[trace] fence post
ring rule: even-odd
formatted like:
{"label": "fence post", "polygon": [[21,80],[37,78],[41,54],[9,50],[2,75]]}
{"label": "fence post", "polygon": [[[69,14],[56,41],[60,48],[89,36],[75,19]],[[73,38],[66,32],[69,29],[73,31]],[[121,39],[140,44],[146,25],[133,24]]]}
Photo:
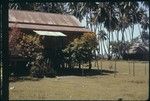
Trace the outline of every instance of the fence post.
{"label": "fence post", "polygon": [[101,75],[102,73],[102,58],[101,60]]}
{"label": "fence post", "polygon": [[147,74],[146,71],[146,61],[145,64],[145,76]]}
{"label": "fence post", "polygon": [[129,73],[130,74],[131,74],[130,71],[130,62],[128,61]]}
{"label": "fence post", "polygon": [[115,74],[114,72],[115,75],[113,76],[116,76],[117,69],[116,66],[116,58],[115,60],[115,67],[114,65],[115,69]]}
{"label": "fence post", "polygon": [[133,76],[135,76],[135,62],[133,60]]}
{"label": "fence post", "polygon": [[81,68],[82,76],[84,76],[84,72],[83,65],[81,63]]}
{"label": "fence post", "polygon": [[116,70],[115,65],[114,67],[111,63],[112,68],[114,68],[114,78],[116,75]]}
{"label": "fence post", "polygon": [[99,61],[97,59],[97,65],[99,71]]}

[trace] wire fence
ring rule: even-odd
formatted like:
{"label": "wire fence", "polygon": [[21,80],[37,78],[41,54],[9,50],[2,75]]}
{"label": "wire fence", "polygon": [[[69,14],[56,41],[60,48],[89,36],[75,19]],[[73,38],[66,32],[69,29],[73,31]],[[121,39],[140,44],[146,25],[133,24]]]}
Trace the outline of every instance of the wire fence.
{"label": "wire fence", "polygon": [[114,71],[113,72],[115,78],[117,75],[134,75],[132,76],[141,75],[148,75],[149,71],[149,61],[131,61],[115,60],[112,61],[108,60],[100,60],[99,59],[98,64],[97,66],[95,62],[92,63],[93,69],[100,69],[100,71],[106,70],[110,71]]}

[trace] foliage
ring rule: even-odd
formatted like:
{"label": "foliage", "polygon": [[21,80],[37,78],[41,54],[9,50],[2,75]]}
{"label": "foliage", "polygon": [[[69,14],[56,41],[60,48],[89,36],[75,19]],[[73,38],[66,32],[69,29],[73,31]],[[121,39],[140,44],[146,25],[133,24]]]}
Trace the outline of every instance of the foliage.
{"label": "foliage", "polygon": [[40,72],[43,66],[44,66],[42,62],[44,60],[43,53],[42,54],[44,47],[43,45],[42,45],[40,36],[37,35],[33,33],[31,35],[31,33],[29,34],[25,33],[19,29],[14,27],[15,28],[11,28],[11,30],[9,32],[9,48],[10,56],[12,56],[24,58],[28,58],[32,61],[29,62],[32,62],[31,67],[32,68],[36,67],[35,73],[36,71]]}
{"label": "foliage", "polygon": [[111,42],[110,43],[110,49],[112,53],[113,54],[114,54],[116,58],[119,58],[121,55],[121,57],[126,53],[128,53],[128,51],[131,45],[132,44],[128,42],[128,41],[124,43],[120,42],[113,41]]}
{"label": "foliage", "polygon": [[34,60],[36,60],[36,58],[42,58],[42,51],[44,48],[42,44],[41,45],[41,40],[40,36],[33,34],[27,34],[23,32],[20,29],[14,28],[13,27],[9,33],[9,45],[10,55],[13,55],[26,58],[30,58]]}
{"label": "foliage", "polygon": [[70,61],[69,60],[72,62],[76,62],[80,64],[79,65],[83,62],[87,62],[92,60],[93,56],[93,53],[96,49],[97,44],[96,37],[94,33],[84,33],[82,37],[74,39],[74,41],[69,44],[63,51],[66,57],[65,56],[66,60]]}
{"label": "foliage", "polygon": [[56,2],[44,3],[34,3],[24,2],[20,2],[18,3],[9,3],[9,9],[25,10],[34,11],[46,12],[57,13],[64,13],[64,9],[65,3]]}
{"label": "foliage", "polygon": [[147,40],[149,40],[149,33],[145,31],[142,31],[142,33],[141,38],[146,41]]}

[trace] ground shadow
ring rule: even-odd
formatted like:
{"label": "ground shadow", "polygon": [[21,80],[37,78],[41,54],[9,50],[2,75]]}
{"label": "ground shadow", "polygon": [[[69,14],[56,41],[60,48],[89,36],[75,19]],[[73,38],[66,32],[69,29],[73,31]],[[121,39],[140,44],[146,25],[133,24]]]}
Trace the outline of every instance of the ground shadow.
{"label": "ground shadow", "polygon": [[17,77],[9,77],[9,82],[14,82],[18,81],[16,82],[21,81],[19,82],[26,81],[38,81],[42,79],[43,78],[34,78],[30,76],[21,76]]}
{"label": "ground shadow", "polygon": [[[94,76],[99,75],[101,76],[113,74],[118,72],[117,71],[102,69],[103,70],[99,69],[93,69],[81,68],[83,69],[77,68],[59,68],[61,69],[57,70],[56,75],[53,77],[49,77],[52,78],[53,78],[57,76],[83,76],[81,77],[88,76]],[[44,75],[42,78],[27,76],[18,76],[14,77],[10,76],[9,81],[10,82],[16,82],[20,81],[18,82],[27,81],[38,81],[42,79],[43,77],[44,79]],[[48,77],[47,75],[46,77]]]}
{"label": "ground shadow", "polygon": [[62,68],[57,71],[57,76],[72,76],[70,75],[79,76],[87,76],[102,75],[107,75],[112,74],[118,72],[116,71],[117,72],[114,71],[102,69],[103,70],[99,69],[88,69],[82,68],[84,69],[74,68]]}

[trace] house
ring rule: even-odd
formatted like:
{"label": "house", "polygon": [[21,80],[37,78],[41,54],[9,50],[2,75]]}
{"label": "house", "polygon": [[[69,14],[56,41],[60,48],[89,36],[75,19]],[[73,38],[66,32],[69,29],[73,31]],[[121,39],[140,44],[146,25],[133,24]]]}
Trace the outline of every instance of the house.
{"label": "house", "polygon": [[[33,32],[45,38],[45,51],[47,51],[47,53],[50,59],[52,59],[54,58],[50,56],[58,53],[57,52],[56,49],[61,49],[63,48],[70,42],[74,39],[81,36],[82,34],[87,32],[91,32],[90,30],[85,28],[81,26],[81,24],[77,18],[71,15],[56,14],[52,13],[35,12],[31,11],[15,10],[9,10],[9,28],[15,27],[20,29],[28,33],[29,32]],[[15,58],[10,58],[10,61],[13,61],[14,59]],[[19,59],[19,60],[23,61],[20,59]]]}
{"label": "house", "polygon": [[19,10],[9,10],[9,27],[14,27],[14,26],[18,28],[27,30],[31,30],[35,32],[40,35],[50,36],[61,37],[66,36],[70,41],[77,37],[86,32],[91,32],[90,30],[85,28],[81,26],[81,24],[77,18],[71,15],[66,15],[50,13],[36,12],[27,11]]}
{"label": "house", "polygon": [[128,50],[128,53],[124,54],[123,59],[130,60],[135,60],[148,61],[149,59],[149,39],[144,39],[142,40],[141,36],[136,37],[134,40],[133,38],[133,42]]}

